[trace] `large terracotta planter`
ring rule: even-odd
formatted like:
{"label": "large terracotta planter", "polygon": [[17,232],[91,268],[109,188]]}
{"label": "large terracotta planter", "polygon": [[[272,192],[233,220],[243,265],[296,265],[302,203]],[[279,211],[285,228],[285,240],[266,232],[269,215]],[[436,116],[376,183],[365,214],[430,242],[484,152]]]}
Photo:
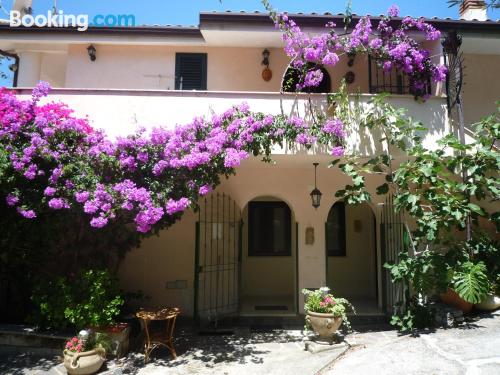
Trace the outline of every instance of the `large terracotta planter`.
{"label": "large terracotta planter", "polygon": [[308,312],[306,316],[306,320],[312,327],[314,331],[319,337],[320,340],[325,341],[332,341],[333,336],[335,332],[339,329],[342,323],[342,317],[336,317],[332,314]]}
{"label": "large terracotta planter", "polygon": [[96,373],[101,367],[105,360],[105,350],[101,348],[96,348],[96,349],[88,351],[77,353],[71,352],[67,350],[64,350],[64,365],[68,373],[72,375],[87,375]]}
{"label": "large terracotta planter", "polygon": [[463,311],[465,313],[469,313],[472,309],[474,306],[473,304],[466,301],[459,296],[453,289],[449,288],[448,288],[446,293],[440,295],[441,299],[443,302],[456,308]]}

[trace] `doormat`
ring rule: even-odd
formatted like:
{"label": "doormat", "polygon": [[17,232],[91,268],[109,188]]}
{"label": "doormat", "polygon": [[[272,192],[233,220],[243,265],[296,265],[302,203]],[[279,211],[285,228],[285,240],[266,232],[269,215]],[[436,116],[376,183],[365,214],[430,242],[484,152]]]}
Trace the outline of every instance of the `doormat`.
{"label": "doormat", "polygon": [[201,336],[219,336],[230,335],[234,335],[234,329],[214,328],[203,328],[198,331],[198,335]]}
{"label": "doormat", "polygon": [[257,305],[256,307],[255,305],[255,310],[264,310],[281,311],[287,311],[288,309],[288,307],[287,306],[279,305]]}

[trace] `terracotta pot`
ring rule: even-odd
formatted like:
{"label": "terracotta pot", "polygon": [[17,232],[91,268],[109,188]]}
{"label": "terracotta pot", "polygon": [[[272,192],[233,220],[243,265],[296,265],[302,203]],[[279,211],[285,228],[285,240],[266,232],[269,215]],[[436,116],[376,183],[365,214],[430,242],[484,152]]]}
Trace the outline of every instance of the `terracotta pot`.
{"label": "terracotta pot", "polygon": [[272,72],[269,68],[265,68],[262,72],[262,76],[263,80],[267,82],[271,80],[272,78]]}
{"label": "terracotta pot", "polygon": [[443,302],[456,308],[463,311],[465,313],[469,313],[472,309],[474,306],[473,304],[466,301],[459,296],[453,289],[449,288],[448,288],[446,293],[440,295],[441,299]]}
{"label": "terracotta pot", "polygon": [[315,333],[318,334],[320,340],[331,341],[334,333],[338,330],[341,325],[343,321],[341,317],[336,317],[332,314],[308,312],[306,316],[306,320],[312,327]]}
{"label": "terracotta pot", "polygon": [[475,307],[481,310],[486,311],[493,311],[499,308],[500,308],[500,297],[493,294],[486,296],[481,303],[475,305]]}
{"label": "terracotta pot", "polygon": [[64,350],[64,365],[68,373],[72,375],[87,375],[96,373],[101,367],[105,360],[105,350],[101,348],[96,348],[96,349],[88,351],[77,353],[71,352],[67,350]]}

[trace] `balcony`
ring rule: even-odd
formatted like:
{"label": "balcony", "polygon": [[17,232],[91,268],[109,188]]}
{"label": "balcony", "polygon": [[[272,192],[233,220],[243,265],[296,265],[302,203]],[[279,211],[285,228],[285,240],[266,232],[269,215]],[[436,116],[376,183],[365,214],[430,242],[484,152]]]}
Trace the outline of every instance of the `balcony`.
{"label": "balcony", "polygon": [[[123,136],[134,133],[137,128],[142,127],[149,128],[161,126],[169,127],[190,122],[195,116],[209,116],[213,113],[221,113],[233,105],[245,102],[249,104],[251,110],[270,114],[289,113],[305,116],[309,107],[309,96],[305,94],[283,94],[271,92],[242,92],[198,91],[96,89],[70,89],[63,88],[52,90],[48,101],[62,101],[75,110],[76,114],[83,117],[88,115],[91,126],[104,129],[110,137]],[[395,106],[406,108],[409,115],[420,121],[430,129],[424,140],[424,145],[432,147],[437,139],[451,131],[446,110],[446,98],[431,96],[426,103],[417,103],[411,95],[390,95],[387,100]],[[356,124],[351,124],[348,140],[349,149],[368,156],[380,149],[380,135],[357,131]],[[326,154],[328,150],[299,150],[295,147],[273,150],[277,154]],[[311,103],[326,108],[327,102],[325,94],[311,94]],[[360,101],[363,106],[367,106],[372,94],[360,94]],[[17,90],[20,95],[29,98],[31,92],[30,89],[21,88]]]}

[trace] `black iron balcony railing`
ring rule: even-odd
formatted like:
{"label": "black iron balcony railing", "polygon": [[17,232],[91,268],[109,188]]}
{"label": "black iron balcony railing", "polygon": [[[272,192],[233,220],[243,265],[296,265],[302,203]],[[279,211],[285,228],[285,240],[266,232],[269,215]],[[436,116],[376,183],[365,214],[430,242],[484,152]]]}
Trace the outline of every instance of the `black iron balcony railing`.
{"label": "black iron balcony railing", "polygon": [[[391,94],[404,95],[413,95],[414,91],[409,78],[404,72],[393,67],[390,71],[385,71],[378,63],[376,59],[369,56],[368,61],[369,87],[369,92],[372,94],[386,92]],[[430,95],[431,92],[431,83],[429,79],[425,88],[425,92]]]}

